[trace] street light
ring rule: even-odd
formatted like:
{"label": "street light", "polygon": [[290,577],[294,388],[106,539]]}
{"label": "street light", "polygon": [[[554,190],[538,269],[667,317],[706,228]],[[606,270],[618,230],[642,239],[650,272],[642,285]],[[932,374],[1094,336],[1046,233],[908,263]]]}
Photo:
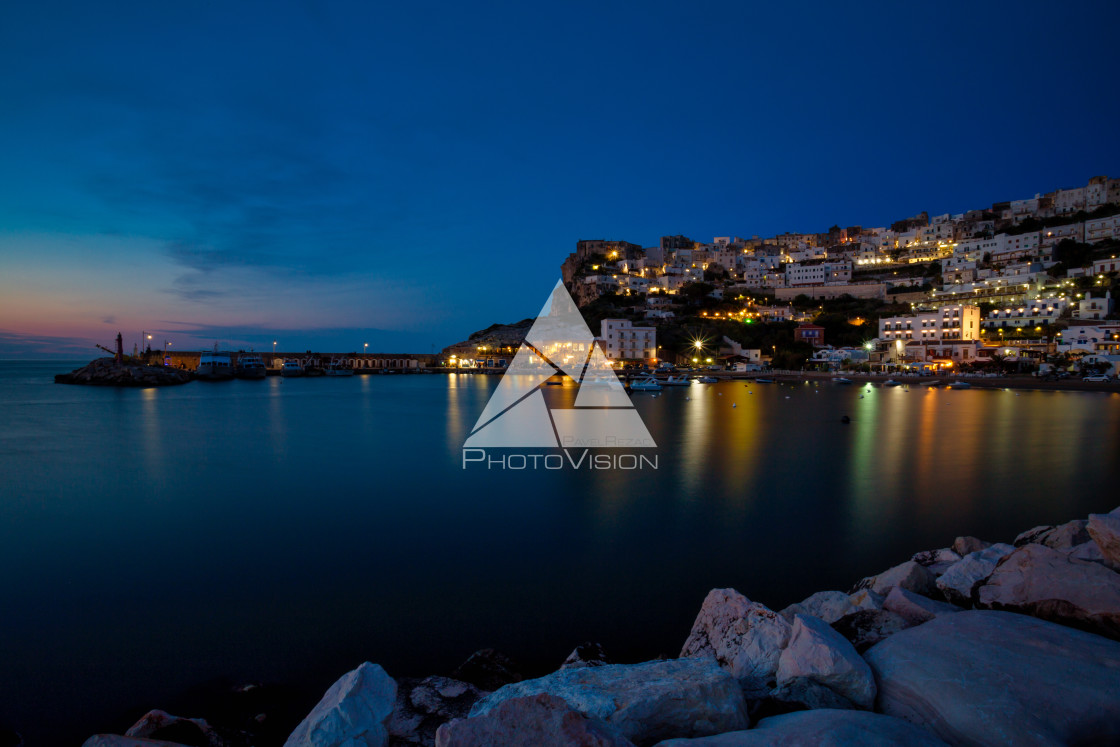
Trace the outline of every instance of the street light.
{"label": "street light", "polygon": [[364,354],[368,354],[368,346],[369,346],[368,342],[366,343],[364,343],[364,348],[363,352]]}

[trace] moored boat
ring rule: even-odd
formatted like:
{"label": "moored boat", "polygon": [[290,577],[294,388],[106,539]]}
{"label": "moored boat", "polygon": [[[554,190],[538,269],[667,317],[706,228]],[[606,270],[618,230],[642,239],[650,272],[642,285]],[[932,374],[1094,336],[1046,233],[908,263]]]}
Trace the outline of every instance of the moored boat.
{"label": "moored boat", "polygon": [[221,353],[216,351],[201,353],[199,365],[195,373],[196,379],[207,381],[220,381],[231,380],[234,376],[234,370],[231,363],[231,359],[229,353]]}
{"label": "moored boat", "polygon": [[629,385],[632,391],[660,391],[662,387],[660,383],[650,375],[632,380]]}
{"label": "moored boat", "polygon": [[664,386],[691,386],[692,382],[690,379],[685,376],[678,376],[670,375],[663,383]]}
{"label": "moored boat", "polygon": [[851,379],[844,377],[838,377],[833,379],[833,383],[844,385],[850,385],[854,383]]}
{"label": "moored boat", "polygon": [[255,354],[247,354],[245,355],[239,355],[234,374],[238,379],[264,379],[267,375],[267,369],[261,357]]}
{"label": "moored boat", "polygon": [[964,381],[954,381],[948,385],[948,389],[969,389],[972,387],[971,383]]}
{"label": "moored boat", "polygon": [[719,379],[715,377],[709,376],[702,376],[697,379],[697,382],[707,384],[718,383]]}
{"label": "moored boat", "polygon": [[342,361],[332,361],[326,368],[326,376],[339,377],[353,376],[355,372],[353,366],[348,366]]}
{"label": "moored boat", "polygon": [[281,371],[281,377],[298,377],[303,376],[303,370],[298,361],[285,361],[282,366]]}
{"label": "moored boat", "polygon": [[896,387],[901,386],[901,382],[892,379],[888,379],[882,384],[886,387]]}

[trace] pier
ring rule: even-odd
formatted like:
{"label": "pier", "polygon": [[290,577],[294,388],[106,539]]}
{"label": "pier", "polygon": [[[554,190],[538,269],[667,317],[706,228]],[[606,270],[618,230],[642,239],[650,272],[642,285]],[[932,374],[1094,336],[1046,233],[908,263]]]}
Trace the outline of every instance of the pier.
{"label": "pier", "polygon": [[[438,365],[436,356],[421,354],[389,353],[333,353],[311,352],[295,353],[285,352],[223,351],[218,353],[229,355],[233,366],[237,366],[240,358],[244,356],[259,356],[264,363],[270,375],[279,375],[284,362],[297,361],[302,368],[323,368],[333,364],[355,369],[355,374],[389,372],[415,372]],[[198,368],[200,357],[205,351],[169,351],[164,353],[153,349],[142,357],[154,364],[161,362],[170,367],[192,371]]]}

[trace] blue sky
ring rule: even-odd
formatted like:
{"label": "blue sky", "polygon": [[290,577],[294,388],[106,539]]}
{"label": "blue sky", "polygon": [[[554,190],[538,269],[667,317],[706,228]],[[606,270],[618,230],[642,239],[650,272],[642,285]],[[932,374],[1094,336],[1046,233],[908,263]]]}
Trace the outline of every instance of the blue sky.
{"label": "blue sky", "polygon": [[663,233],[697,237],[825,230],[832,224],[882,225],[917,212],[956,212],[1120,173],[1114,35],[1120,19],[1117,3],[896,4],[598,3],[41,3],[6,6],[0,32],[0,357],[84,356],[122,331],[128,342],[145,330],[181,349],[213,344],[282,349],[430,351],[488,325],[536,314],[578,238],[618,238],[652,246]]}

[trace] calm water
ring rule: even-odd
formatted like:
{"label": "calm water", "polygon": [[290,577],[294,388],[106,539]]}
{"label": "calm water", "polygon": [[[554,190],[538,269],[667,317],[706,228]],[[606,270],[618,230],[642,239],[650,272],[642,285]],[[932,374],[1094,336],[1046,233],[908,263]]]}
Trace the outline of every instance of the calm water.
{"label": "calm water", "polygon": [[776,609],[821,589],[838,588],[964,533],[1005,541],[1024,528],[1113,508],[1120,475],[1120,394],[872,389],[833,386],[701,385],[633,398],[660,449],[658,471],[509,472],[460,469],[460,447],[497,378],[429,375],[192,384],[172,389],[118,390],[53,385],[51,376],[73,365],[0,362],[0,723],[19,729],[35,743],[76,743],[95,731],[121,731],[138,712],[167,704],[190,687],[215,678],[292,683],[301,704],[293,725],[337,676],[363,660],[378,661],[396,676],[448,672],[475,649],[490,646],[512,653],[532,674],[554,669],[577,642],[598,639],[621,661],[676,654],[708,588],[730,585]]}

